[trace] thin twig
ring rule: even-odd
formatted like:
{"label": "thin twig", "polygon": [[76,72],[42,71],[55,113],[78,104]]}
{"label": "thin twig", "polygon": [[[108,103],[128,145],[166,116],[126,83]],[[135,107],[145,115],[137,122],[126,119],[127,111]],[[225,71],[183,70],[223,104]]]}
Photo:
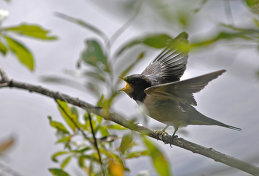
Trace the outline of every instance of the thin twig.
{"label": "thin twig", "polygon": [[86,140],[90,140],[89,136],[88,138],[86,134],[83,130],[82,130],[80,126],[78,126],[78,125],[73,119],[66,111],[63,107],[57,100],[58,99],[54,98],[55,102],[57,103],[59,107],[64,113],[71,121],[75,126],[81,133]]}
{"label": "thin twig", "polygon": [[93,25],[85,22],[84,20],[83,22],[83,20],[72,17],[59,12],[56,12],[55,14],[62,19],[69,21],[76,24],[80,25],[85,28],[88,29],[102,38],[104,41],[105,42],[109,41],[109,39],[107,35],[102,31]]}
{"label": "thin twig", "polygon": [[134,20],[136,18],[140,11],[142,3],[142,1],[140,1],[140,3],[137,8],[136,11],[132,17],[124,24],[112,35],[109,41],[109,45],[112,45],[118,38],[128,27]]}
{"label": "thin twig", "polygon": [[232,25],[234,25],[234,21],[231,8],[231,4],[230,0],[226,0],[225,2],[224,0],[225,6],[225,12],[228,18],[228,19]]}
{"label": "thin twig", "polygon": [[34,92],[56,99],[64,100],[69,103],[84,109],[90,113],[93,113],[102,116],[104,119],[112,121],[123,126],[127,128],[147,135],[155,139],[162,141],[167,144],[173,141],[171,145],[174,145],[210,158],[218,162],[220,162],[232,167],[236,168],[250,174],[255,175],[259,175],[259,168],[248,163],[240,160],[231,156],[221,153],[211,148],[204,147],[202,146],[177,137],[172,138],[170,135],[164,135],[162,136],[149,129],[142,126],[133,124],[124,118],[120,115],[116,113],[111,112],[105,116],[103,113],[102,108],[94,106],[84,101],[77,98],[72,97],[68,95],[57,92],[44,88],[43,87],[16,81],[12,80],[6,87],[24,89],[30,92]]}
{"label": "thin twig", "polygon": [[93,127],[91,113],[88,112],[88,116],[90,125],[93,138],[94,142],[94,145],[97,151],[99,160],[101,167],[103,176],[105,176],[105,171],[103,167],[102,157],[101,156],[97,141]]}

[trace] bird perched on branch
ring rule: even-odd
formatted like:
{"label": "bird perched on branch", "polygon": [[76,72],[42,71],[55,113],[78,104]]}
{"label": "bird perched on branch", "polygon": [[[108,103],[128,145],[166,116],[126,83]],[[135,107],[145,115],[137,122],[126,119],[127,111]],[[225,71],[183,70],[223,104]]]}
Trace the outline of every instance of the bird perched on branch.
{"label": "bird perched on branch", "polygon": [[[239,128],[228,125],[208,117],[199,112],[194,108],[197,104],[192,93],[196,93],[202,90],[211,80],[215,79],[226,71],[225,70],[221,70],[200,76],[185,80],[180,81],[180,78],[183,74],[186,68],[188,54],[177,49],[171,48],[170,47],[163,50],[148,66],[141,74],[133,74],[122,79],[127,83],[125,87],[120,90],[123,91],[129,96],[139,103],[143,103],[147,110],[147,114],[152,118],[167,125],[163,130],[163,133],[168,126],[174,126],[175,132],[174,130],[173,137],[180,126],[181,127],[189,125],[215,125],[237,130],[242,130]],[[187,42],[188,34],[186,33],[182,33],[175,38],[175,41]]]}

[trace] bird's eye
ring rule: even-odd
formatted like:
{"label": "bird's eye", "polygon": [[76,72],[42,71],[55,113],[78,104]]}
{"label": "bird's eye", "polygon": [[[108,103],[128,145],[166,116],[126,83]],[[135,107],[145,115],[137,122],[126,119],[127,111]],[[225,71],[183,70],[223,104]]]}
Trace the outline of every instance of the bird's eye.
{"label": "bird's eye", "polygon": [[131,83],[134,84],[135,84],[135,80],[132,80]]}

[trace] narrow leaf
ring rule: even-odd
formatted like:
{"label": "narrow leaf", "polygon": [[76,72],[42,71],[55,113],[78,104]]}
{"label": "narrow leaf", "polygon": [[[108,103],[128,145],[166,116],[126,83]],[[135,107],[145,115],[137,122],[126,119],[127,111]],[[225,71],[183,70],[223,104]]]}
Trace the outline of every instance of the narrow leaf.
{"label": "narrow leaf", "polygon": [[259,0],[245,0],[247,5],[251,10],[253,13],[259,14]]}
{"label": "narrow leaf", "polygon": [[86,41],[86,48],[83,52],[81,58],[85,63],[93,66],[100,69],[100,70],[104,69],[105,71],[109,72],[109,68],[108,64],[107,59],[100,44],[97,41],[93,40],[90,40]]}
{"label": "narrow leaf", "polygon": [[69,134],[69,132],[63,124],[57,121],[53,121],[51,117],[49,115],[48,119],[49,117],[50,125],[59,131],[61,131],[61,132]]}
{"label": "narrow leaf", "polygon": [[110,135],[107,129],[107,127],[101,125],[99,126],[100,128],[99,129],[102,136],[109,136]]}
{"label": "narrow leaf", "polygon": [[62,161],[64,162],[62,162],[60,167],[62,168],[60,169],[64,169],[71,160],[72,156],[69,156]]}
{"label": "narrow leaf", "polygon": [[76,114],[72,114],[71,110],[67,104],[66,102],[58,100],[58,108],[63,118],[66,122],[69,127],[74,131],[76,130],[75,122],[76,123],[77,123],[77,119],[78,121]]}
{"label": "narrow leaf", "polygon": [[7,55],[6,54],[8,50],[6,46],[1,42],[0,43],[0,53],[2,53],[3,55]]}
{"label": "narrow leaf", "polygon": [[107,125],[106,127],[107,129],[118,130],[126,130],[128,129],[118,124],[113,124],[111,125]]}
{"label": "narrow leaf", "polygon": [[70,176],[68,173],[61,169],[57,168],[50,168],[49,170],[52,174],[54,176]]}
{"label": "narrow leaf", "polygon": [[154,34],[150,35],[147,35],[134,40],[124,45],[117,53],[118,56],[126,50],[138,44],[142,44],[146,45],[150,47],[157,48],[163,48],[167,46],[168,46],[173,39],[168,35],[166,34]]}
{"label": "narrow leaf", "polygon": [[121,141],[120,148],[120,152],[123,154],[129,149],[133,146],[133,138],[132,134],[128,134],[124,135]]}
{"label": "narrow leaf", "polygon": [[168,161],[164,155],[156,145],[154,144],[144,136],[142,137],[143,141],[146,146],[147,150],[148,150],[152,160],[154,167],[159,175],[162,176],[170,176],[170,166],[168,162]]}
{"label": "narrow leaf", "polygon": [[59,139],[56,143],[69,143],[72,137],[70,134],[69,136],[65,136]]}
{"label": "narrow leaf", "polygon": [[126,155],[127,160],[128,159],[133,158],[137,158],[142,156],[146,156],[149,155],[149,151],[145,150],[143,151],[139,151],[130,153]]}
{"label": "narrow leaf", "polygon": [[254,22],[257,27],[258,29],[259,27],[259,20],[255,18],[254,17]]}
{"label": "narrow leaf", "polygon": [[49,33],[50,31],[43,28],[37,25],[33,24],[28,24],[24,23],[17,26],[8,27],[3,29],[4,31],[11,32],[22,35],[30,37],[35,38],[46,40],[54,40],[58,38],[55,36],[50,36]]}
{"label": "narrow leaf", "polygon": [[57,157],[63,155],[70,153],[67,151],[59,151],[55,153],[54,153],[51,158],[53,160],[51,161],[58,162]]}
{"label": "narrow leaf", "polygon": [[101,37],[106,41],[108,41],[108,37],[99,29],[93,25],[86,22],[80,19],[69,16],[58,12],[57,11],[56,15],[61,18],[63,19],[79,25],[95,33]]}
{"label": "narrow leaf", "polygon": [[20,62],[30,69],[30,70],[34,70],[34,60],[31,52],[21,43],[13,38],[6,36],[5,37],[5,38],[7,42],[9,49],[16,55]]}

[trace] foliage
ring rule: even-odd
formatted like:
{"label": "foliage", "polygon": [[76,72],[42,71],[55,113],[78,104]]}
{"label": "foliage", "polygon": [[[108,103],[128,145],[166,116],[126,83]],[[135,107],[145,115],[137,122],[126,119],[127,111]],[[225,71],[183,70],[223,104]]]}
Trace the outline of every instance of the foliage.
{"label": "foliage", "polygon": [[19,35],[29,37],[36,39],[47,40],[54,40],[57,38],[54,36],[49,35],[49,31],[43,28],[38,25],[32,24],[23,23],[18,25],[6,27],[2,26],[2,22],[0,20],[0,53],[4,56],[9,52],[13,54],[18,58],[19,62],[26,66],[29,70],[33,71],[34,69],[34,59],[33,55],[29,49],[23,43],[16,39],[13,35]]}

